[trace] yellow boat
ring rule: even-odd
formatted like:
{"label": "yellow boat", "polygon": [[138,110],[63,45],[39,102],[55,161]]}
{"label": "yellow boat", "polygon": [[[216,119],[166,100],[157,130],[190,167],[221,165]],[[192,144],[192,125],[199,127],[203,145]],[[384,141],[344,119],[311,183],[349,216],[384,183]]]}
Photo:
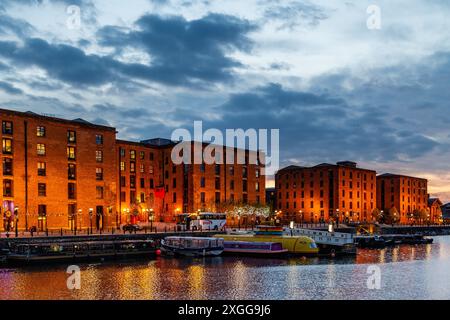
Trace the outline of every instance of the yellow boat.
{"label": "yellow boat", "polygon": [[316,255],[320,252],[314,240],[308,237],[304,236],[293,236],[273,235],[267,234],[269,235],[239,234],[228,234],[226,235],[216,235],[216,237],[222,238],[226,241],[235,241],[258,242],[264,242],[281,243],[283,248],[283,249],[287,249],[290,254]]}

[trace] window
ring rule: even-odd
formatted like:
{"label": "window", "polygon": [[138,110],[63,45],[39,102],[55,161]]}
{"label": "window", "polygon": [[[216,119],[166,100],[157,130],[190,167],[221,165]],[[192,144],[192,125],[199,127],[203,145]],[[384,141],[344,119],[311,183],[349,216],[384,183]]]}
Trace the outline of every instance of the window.
{"label": "window", "polygon": [[46,135],[46,128],[43,126],[37,126],[37,130],[36,133],[37,137],[45,137]]}
{"label": "window", "polygon": [[200,187],[203,188],[205,188],[206,182],[205,181],[205,177],[201,177],[200,183]]}
{"label": "window", "polygon": [[120,157],[125,157],[125,149],[121,148],[120,149]]}
{"label": "window", "polygon": [[247,178],[248,176],[248,174],[247,167],[243,167],[242,172],[242,174],[243,178]]}
{"label": "window", "polygon": [[96,168],[96,180],[98,181],[102,181],[103,179],[103,168]]}
{"label": "window", "polygon": [[120,186],[122,187],[126,187],[126,178],[125,176],[121,176],[120,181]]}
{"label": "window", "polygon": [[2,150],[3,150],[3,154],[12,154],[12,140],[10,139],[4,138],[2,141],[3,145]]}
{"label": "window", "polygon": [[260,177],[260,170],[258,169],[256,169],[255,173],[255,177],[258,178]]}
{"label": "window", "polygon": [[177,201],[177,194],[175,193],[173,193],[173,203],[176,203]]}
{"label": "window", "polygon": [[76,187],[75,183],[69,183],[68,186],[68,199],[72,200],[76,199]]}
{"label": "window", "polygon": [[135,173],[136,169],[135,171],[135,162],[130,162],[130,171],[131,173]]}
{"label": "window", "polygon": [[76,180],[76,165],[74,164],[69,164],[68,167],[68,179],[71,180]]}
{"label": "window", "polygon": [[37,168],[38,176],[46,176],[46,163],[44,162],[38,162],[37,164]]}
{"label": "window", "polygon": [[122,202],[126,202],[126,193],[125,192],[121,192],[120,195],[120,201]]}
{"label": "window", "polygon": [[101,150],[96,150],[96,162],[100,163],[103,162],[103,151]]}
{"label": "window", "polygon": [[47,215],[47,206],[45,205],[38,205],[38,213],[39,217],[46,217]]}
{"label": "window", "polygon": [[233,176],[234,176],[235,172],[234,168],[235,167],[231,166],[229,168],[229,174]]}
{"label": "window", "polygon": [[243,192],[247,192],[248,191],[248,187],[247,182],[246,180],[243,180]]}
{"label": "window", "polygon": [[121,161],[120,164],[120,171],[125,171],[126,165],[124,161]]}
{"label": "window", "polygon": [[39,183],[38,186],[38,196],[41,197],[45,197],[46,195],[46,184],[44,183]]}
{"label": "window", "polygon": [[140,188],[145,188],[145,179],[144,178],[140,178]]}
{"label": "window", "polygon": [[234,190],[235,186],[234,180],[231,180],[230,183],[230,189],[233,190]]}
{"label": "window", "polygon": [[[257,182],[255,184],[255,191],[258,192],[260,191],[260,184],[261,183]],[[294,197],[295,198],[296,193],[293,194],[295,194]]]}
{"label": "window", "polygon": [[144,151],[140,151],[140,160],[144,160],[145,158],[145,152]]}
{"label": "window", "polygon": [[153,161],[154,159],[154,153],[152,153],[154,152],[150,153],[150,160]]}
{"label": "window", "polygon": [[201,164],[200,166],[200,170],[201,172],[205,172],[205,164]]}
{"label": "window", "polygon": [[40,156],[45,156],[46,154],[46,145],[44,144],[37,144],[37,155]]}
{"label": "window", "polygon": [[176,188],[177,182],[176,184],[176,180],[174,177],[173,181],[172,185],[173,184],[172,188]]}
{"label": "window", "polygon": [[75,147],[67,147],[67,152],[68,160],[76,160],[76,152]]}
{"label": "window", "polygon": [[130,150],[130,158],[131,160],[135,160],[136,158],[136,151],[134,150]]}
{"label": "window", "polygon": [[150,188],[153,189],[154,189],[154,180],[152,179],[150,179]]}
{"label": "window", "polygon": [[140,164],[140,173],[145,173],[145,168],[144,164]]}
{"label": "window", "polygon": [[12,159],[8,158],[3,158],[3,175],[5,176],[9,176],[13,175],[13,163]]}
{"label": "window", "polygon": [[141,203],[145,203],[145,193],[141,192],[140,195],[140,201]]}
{"label": "window", "polygon": [[99,145],[103,145],[103,135],[99,134],[97,134],[95,138],[96,144]]}
{"label": "window", "polygon": [[68,144],[69,143],[76,143],[76,132],[74,131],[70,131],[70,129],[67,133]]}
{"label": "window", "polygon": [[202,191],[200,195],[201,201],[202,202],[200,203],[205,204],[206,200],[205,197],[205,193],[203,192]]}
{"label": "window", "polygon": [[172,173],[175,174],[176,174],[177,170],[177,166],[175,164],[172,168]]}
{"label": "window", "polygon": [[136,177],[134,176],[130,176],[130,188],[135,188],[136,186]]}
{"label": "window", "polygon": [[104,195],[103,196],[104,191],[103,187],[99,186],[97,186],[96,189],[96,199],[103,199]]}
{"label": "window", "polygon": [[221,185],[221,181],[219,177],[216,177],[215,180],[215,188],[216,190],[220,190]]}
{"label": "window", "polygon": [[136,195],[135,191],[130,191],[130,203],[132,204],[136,204]]}
{"label": "window", "polygon": [[220,175],[220,165],[215,165],[215,173],[216,175]]}
{"label": "window", "polygon": [[12,135],[13,133],[13,123],[9,121],[3,121],[2,124],[2,132],[3,134]]}
{"label": "window", "polygon": [[3,196],[6,197],[13,197],[13,184],[12,180],[11,180],[5,179],[7,180],[3,180]]}
{"label": "window", "polygon": [[151,164],[149,167],[149,174],[153,174],[154,172],[154,168]]}

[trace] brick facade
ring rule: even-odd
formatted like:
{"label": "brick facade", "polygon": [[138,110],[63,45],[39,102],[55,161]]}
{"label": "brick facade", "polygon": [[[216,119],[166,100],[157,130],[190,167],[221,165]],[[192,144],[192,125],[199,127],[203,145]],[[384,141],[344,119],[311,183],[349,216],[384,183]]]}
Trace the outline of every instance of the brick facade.
{"label": "brick facade", "polygon": [[322,164],[312,167],[291,166],[278,171],[275,177],[277,192],[277,209],[281,214],[281,218],[286,221],[307,222],[326,222],[333,218],[342,221],[371,221],[372,213],[376,207],[376,171],[358,168],[354,162],[341,162],[335,165],[331,164]]}

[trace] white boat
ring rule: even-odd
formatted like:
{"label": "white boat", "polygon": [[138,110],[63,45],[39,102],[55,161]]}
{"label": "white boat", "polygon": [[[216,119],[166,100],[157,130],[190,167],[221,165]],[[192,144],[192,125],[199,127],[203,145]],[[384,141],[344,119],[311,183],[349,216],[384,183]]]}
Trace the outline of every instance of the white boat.
{"label": "white boat", "polygon": [[224,247],[224,240],[221,238],[188,237],[179,237],[173,236],[171,237],[166,237],[161,243],[161,252],[168,255],[178,255],[194,257],[201,256],[217,256],[223,253]]}

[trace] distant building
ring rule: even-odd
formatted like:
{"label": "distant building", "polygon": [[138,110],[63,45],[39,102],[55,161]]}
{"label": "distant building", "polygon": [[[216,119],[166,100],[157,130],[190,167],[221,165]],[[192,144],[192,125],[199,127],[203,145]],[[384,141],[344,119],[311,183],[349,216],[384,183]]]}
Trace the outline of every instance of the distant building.
{"label": "distant building", "polygon": [[309,222],[324,222],[332,218],[342,221],[371,221],[373,212],[376,207],[376,171],[358,168],[356,162],[344,161],[336,164],[323,163],[312,167],[290,166],[278,171],[276,175],[276,182],[277,194],[276,201],[277,209],[281,211],[281,215],[284,220],[291,220]]}
{"label": "distant building", "polygon": [[387,173],[377,176],[377,205],[379,209],[386,212],[394,208],[398,211],[399,215],[400,223],[410,223],[413,219],[413,215],[416,210],[428,210],[428,192],[427,187],[428,181],[425,179],[394,174]]}
{"label": "distant building", "polygon": [[428,201],[428,207],[430,216],[430,220],[432,223],[436,223],[440,222],[442,215],[442,210],[441,208],[443,204],[442,203],[439,198],[429,198]]}
{"label": "distant building", "polygon": [[450,220],[450,203],[448,203],[446,204],[441,207],[443,218],[445,220]]}
{"label": "distant building", "polygon": [[273,212],[277,209],[276,202],[276,188],[266,188],[266,206],[267,204],[270,208],[272,213]]}

